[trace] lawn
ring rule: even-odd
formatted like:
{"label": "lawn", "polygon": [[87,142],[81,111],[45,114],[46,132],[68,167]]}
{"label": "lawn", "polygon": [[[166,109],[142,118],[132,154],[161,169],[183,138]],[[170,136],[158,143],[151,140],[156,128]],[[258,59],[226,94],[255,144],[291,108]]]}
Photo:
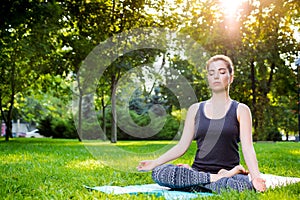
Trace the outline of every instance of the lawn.
{"label": "lawn", "polygon": [[[113,185],[122,186],[134,184],[144,184],[153,183],[149,172],[144,173],[136,172],[135,168],[139,160],[150,159],[156,157],[172,146],[175,142],[165,141],[121,141],[115,144],[100,142],[93,142],[81,143],[75,140],[70,140],[23,138],[16,138],[6,143],[2,137],[0,140],[0,195],[1,199],[127,199],[160,199],[153,196],[147,196],[143,195],[135,196],[130,196],[126,195],[116,196],[109,195],[94,191],[90,191],[84,188],[83,185],[95,186],[108,185]],[[300,143],[288,142],[278,142],[276,143],[255,143],[255,147],[261,172],[274,174],[276,175],[300,177]],[[280,188],[261,193],[257,193],[250,191],[240,193],[234,192],[230,192],[205,198],[209,199],[300,199],[300,183]],[[173,163],[186,163],[191,164],[195,150],[195,144],[194,142],[188,152],[181,158]]]}

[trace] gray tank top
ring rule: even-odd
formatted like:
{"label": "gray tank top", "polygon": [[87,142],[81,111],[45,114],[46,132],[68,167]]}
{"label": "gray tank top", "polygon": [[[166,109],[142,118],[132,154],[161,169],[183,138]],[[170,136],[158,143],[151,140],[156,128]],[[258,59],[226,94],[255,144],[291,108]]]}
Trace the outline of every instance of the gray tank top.
{"label": "gray tank top", "polygon": [[225,169],[230,170],[240,162],[238,141],[240,141],[239,137],[240,133],[239,128],[239,123],[237,119],[237,113],[238,101],[232,101],[230,106],[226,114],[223,118],[219,119],[210,119],[206,117],[204,113],[204,108],[206,102],[201,102],[195,118],[195,138],[197,141],[197,150],[195,158],[192,167],[193,168],[199,171],[201,171],[213,173],[217,173],[220,169]]}

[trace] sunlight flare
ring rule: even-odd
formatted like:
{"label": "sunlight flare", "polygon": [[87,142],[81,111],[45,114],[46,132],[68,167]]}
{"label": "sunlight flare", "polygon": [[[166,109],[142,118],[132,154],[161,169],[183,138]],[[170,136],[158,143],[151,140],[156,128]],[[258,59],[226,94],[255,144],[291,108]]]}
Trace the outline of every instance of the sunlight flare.
{"label": "sunlight flare", "polygon": [[235,15],[235,14],[239,9],[242,3],[247,1],[249,0],[220,0],[220,4],[222,9],[223,9],[224,14],[228,16],[232,16]]}

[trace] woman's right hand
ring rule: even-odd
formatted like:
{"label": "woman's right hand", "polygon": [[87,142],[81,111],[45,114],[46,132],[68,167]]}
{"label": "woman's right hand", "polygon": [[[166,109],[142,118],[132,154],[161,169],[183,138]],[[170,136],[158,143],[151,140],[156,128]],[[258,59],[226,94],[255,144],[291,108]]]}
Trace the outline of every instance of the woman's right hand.
{"label": "woman's right hand", "polygon": [[145,161],[141,161],[138,166],[137,169],[139,171],[149,171],[155,168],[157,165],[155,161],[156,160],[143,160]]}

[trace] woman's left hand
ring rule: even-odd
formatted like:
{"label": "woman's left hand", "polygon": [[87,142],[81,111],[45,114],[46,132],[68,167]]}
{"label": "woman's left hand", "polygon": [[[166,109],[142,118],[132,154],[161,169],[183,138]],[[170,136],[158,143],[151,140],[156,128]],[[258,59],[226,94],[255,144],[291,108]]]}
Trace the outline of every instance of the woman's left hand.
{"label": "woman's left hand", "polygon": [[259,177],[257,177],[253,179],[252,182],[254,187],[257,191],[262,192],[266,191],[267,187],[266,189],[266,185],[265,181],[266,182],[263,178]]}

